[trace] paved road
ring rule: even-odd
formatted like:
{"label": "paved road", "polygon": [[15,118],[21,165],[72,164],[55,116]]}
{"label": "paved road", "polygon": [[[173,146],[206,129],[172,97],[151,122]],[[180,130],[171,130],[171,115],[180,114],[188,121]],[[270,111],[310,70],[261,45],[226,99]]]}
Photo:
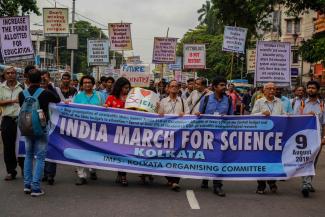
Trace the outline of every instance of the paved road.
{"label": "paved road", "polygon": [[[165,186],[165,178],[157,177],[152,185],[146,186],[139,184],[139,177],[134,174],[129,174],[129,187],[120,187],[114,183],[115,173],[106,171],[99,171],[99,180],[90,182],[87,186],[74,186],[74,167],[59,165],[55,186],[43,185],[47,195],[39,198],[32,198],[22,192],[22,177],[12,182],[6,182],[2,180],[5,172],[2,153],[0,164],[0,217],[12,217],[16,216],[23,217],[36,217],[41,216],[52,217],[90,217],[94,216],[117,217],[131,216],[136,217],[167,217],[171,216],[188,217],[206,217],[210,216],[217,217],[319,217],[325,217],[325,152],[320,159],[320,163],[317,169],[318,174],[314,181],[314,185],[317,190],[309,199],[302,198],[300,191],[300,178],[284,182],[279,182],[279,194],[255,195],[256,182],[226,182],[225,187],[227,198],[221,198],[214,195],[211,190],[204,190],[199,187],[201,181],[195,180],[182,180],[182,191],[177,193],[170,190]],[[193,190],[197,203],[193,199],[192,194],[189,190]],[[191,209],[189,199],[196,209]]]}

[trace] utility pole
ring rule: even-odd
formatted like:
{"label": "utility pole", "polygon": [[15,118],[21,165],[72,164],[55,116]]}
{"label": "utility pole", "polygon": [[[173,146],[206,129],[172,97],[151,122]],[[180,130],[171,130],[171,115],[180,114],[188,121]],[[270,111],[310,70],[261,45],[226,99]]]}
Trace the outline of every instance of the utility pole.
{"label": "utility pole", "polygon": [[[75,26],[75,0],[72,0],[73,5],[72,10],[72,26],[71,33],[74,34],[75,30],[74,32]],[[70,66],[71,74],[71,78],[73,78],[74,68],[74,51],[72,48],[71,53],[71,59]]]}

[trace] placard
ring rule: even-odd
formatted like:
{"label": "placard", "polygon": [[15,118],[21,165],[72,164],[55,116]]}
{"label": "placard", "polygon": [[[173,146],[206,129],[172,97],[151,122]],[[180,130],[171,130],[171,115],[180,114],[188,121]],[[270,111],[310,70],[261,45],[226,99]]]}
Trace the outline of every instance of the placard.
{"label": "placard", "polygon": [[63,36],[68,36],[69,34],[69,17],[68,8],[43,8],[43,15],[44,35],[47,36],[54,36],[58,37]]}
{"label": "placard", "polygon": [[255,80],[255,84],[273,82],[279,85],[284,86],[289,86],[291,83],[291,72],[290,61],[291,47],[290,43],[284,42],[264,41],[260,41],[257,43],[256,56],[256,67]]}
{"label": "placard", "polygon": [[245,53],[245,44],[247,32],[247,29],[245,28],[229,26],[225,26],[224,33],[223,47],[222,50],[224,51],[228,51],[241,53]]}
{"label": "placard", "polygon": [[129,23],[109,23],[108,25],[110,41],[110,49],[114,51],[121,51],[130,50],[134,49],[132,47],[131,28],[131,24]]}
{"label": "placard", "polygon": [[121,73],[125,72],[138,73],[150,73],[150,68],[149,64],[123,64],[121,67]]}
{"label": "placard", "polygon": [[247,73],[255,73],[256,63],[256,49],[247,49],[246,52],[247,68]]}
{"label": "placard", "polygon": [[126,99],[125,108],[128,109],[134,109],[147,112],[156,113],[157,104],[159,101],[159,96],[155,93],[152,91],[137,87],[132,89],[131,90],[128,95]]}
{"label": "placard", "polygon": [[152,62],[156,64],[171,64],[175,63],[176,59],[176,52],[177,38],[156,37],[155,37],[154,39],[153,58]]}
{"label": "placard", "polygon": [[87,40],[87,49],[88,65],[92,66],[107,65],[109,64],[109,49],[108,40],[102,39],[104,40],[101,39],[97,40]]}
{"label": "placard", "polygon": [[184,69],[205,69],[206,67],[206,52],[205,45],[203,44],[184,44],[183,50],[184,58]]}
{"label": "placard", "polygon": [[30,35],[30,23],[29,16],[18,16],[14,17],[0,17],[0,40],[1,52],[4,62],[8,62],[17,61],[23,60],[34,59],[34,51]]}

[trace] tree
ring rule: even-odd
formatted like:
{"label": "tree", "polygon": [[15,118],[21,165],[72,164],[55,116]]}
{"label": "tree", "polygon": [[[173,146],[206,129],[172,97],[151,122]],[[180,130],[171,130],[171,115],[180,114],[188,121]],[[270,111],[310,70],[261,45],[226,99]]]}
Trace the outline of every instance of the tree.
{"label": "tree", "polygon": [[0,0],[0,16],[15,16],[19,15],[19,12],[21,12],[21,15],[32,13],[34,13],[38,15],[40,15],[39,8],[38,9],[36,0]]}
{"label": "tree", "polygon": [[[200,25],[196,28],[188,31],[183,37],[178,45],[177,50],[177,56],[183,56],[183,45],[189,43],[202,43],[206,44],[206,61],[207,69],[199,71],[199,76],[202,76],[212,80],[216,75],[227,76],[228,80],[230,78],[231,62],[232,54],[228,52],[222,52],[223,34],[215,35],[209,34],[206,25]],[[239,77],[240,73],[240,67],[234,63],[233,68],[233,78]]]}
{"label": "tree", "polygon": [[[75,34],[78,34],[79,46],[78,51],[75,51],[74,68],[74,72],[79,73],[91,73],[91,67],[88,66],[87,57],[87,39],[99,39],[100,35],[103,40],[108,38],[103,31],[99,28],[86,21],[77,21],[75,24]],[[64,48],[60,50],[60,65],[70,65],[71,56],[69,51]],[[116,58],[118,67],[122,61],[122,55],[116,52]],[[66,38],[60,38],[59,47],[66,47]],[[110,60],[113,56],[113,52],[110,52]],[[55,40],[51,42],[55,44]],[[71,23],[70,26],[71,29]]]}
{"label": "tree", "polygon": [[285,7],[289,9],[289,14],[293,15],[299,15],[300,13],[310,9],[310,10],[319,11],[324,13],[325,11],[325,1],[323,0],[294,0],[296,1],[290,0],[280,0],[279,3],[284,5]]}
{"label": "tree", "polygon": [[319,33],[321,34],[314,35],[312,39],[310,39],[303,43],[299,50],[304,60],[310,63],[316,63],[320,61],[324,63],[323,64],[325,63],[325,33]]}
{"label": "tree", "polygon": [[270,28],[271,24],[267,20],[270,14],[273,10],[273,3],[272,5],[273,0],[257,0],[253,1],[249,0],[212,0],[213,6],[211,7],[215,8],[215,15],[217,20],[224,25],[236,26],[243,27],[248,29],[248,39],[252,36],[258,36],[258,30],[265,30]]}

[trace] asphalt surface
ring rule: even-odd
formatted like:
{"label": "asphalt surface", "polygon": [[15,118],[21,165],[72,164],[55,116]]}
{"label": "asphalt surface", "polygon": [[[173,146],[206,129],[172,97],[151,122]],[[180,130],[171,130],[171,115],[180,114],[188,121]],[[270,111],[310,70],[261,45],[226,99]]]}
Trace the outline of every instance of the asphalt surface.
{"label": "asphalt surface", "polygon": [[[254,181],[236,182],[226,181],[224,188],[227,194],[226,198],[221,198],[213,194],[211,189],[200,189],[200,180],[181,179],[181,192],[174,192],[169,190],[163,177],[155,177],[154,184],[146,185],[140,184],[138,175],[129,173],[129,187],[122,187],[114,183],[116,173],[108,171],[98,171],[99,180],[90,182],[86,185],[76,187],[74,167],[59,165],[55,185],[51,186],[42,184],[46,194],[38,198],[33,198],[23,193],[23,180],[19,175],[15,181],[6,182],[2,179],[6,175],[2,153],[0,164],[0,217],[36,217],[41,216],[52,217],[90,217],[94,216],[113,217],[154,217],[158,216],[201,217],[275,217],[325,217],[325,155],[323,150],[317,169],[317,175],[314,180],[314,186],[317,191],[308,198],[303,198],[300,192],[300,177],[284,182],[278,182],[279,192],[274,194],[259,195],[255,194],[256,183]],[[187,190],[193,190],[197,204],[191,208],[190,200],[193,204],[193,194]]]}

